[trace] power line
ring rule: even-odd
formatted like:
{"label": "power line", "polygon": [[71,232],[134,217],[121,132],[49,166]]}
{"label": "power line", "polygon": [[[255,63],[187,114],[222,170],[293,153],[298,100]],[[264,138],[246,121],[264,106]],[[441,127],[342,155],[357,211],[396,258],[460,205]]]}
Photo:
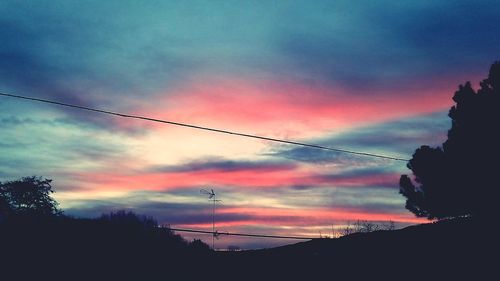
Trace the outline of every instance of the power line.
{"label": "power line", "polygon": [[207,234],[211,234],[215,236],[221,235],[234,236],[255,237],[268,238],[287,239],[308,240],[316,239],[317,238],[311,237],[287,236],[271,235],[247,234],[239,233],[222,232],[214,231],[216,232],[198,230],[186,229],[174,228],[166,227],[167,229],[180,232],[199,233]]}
{"label": "power line", "polygon": [[73,108],[106,114],[126,118],[136,119],[167,124],[208,131],[244,137],[264,140],[267,141],[282,143],[306,147],[331,151],[363,156],[379,158],[391,160],[408,162],[410,160],[407,159],[379,154],[363,152],[351,150],[330,147],[300,142],[292,141],[249,134],[213,128],[177,122],[164,120],[141,116],[121,113],[105,110],[83,106],[43,99],[19,95],[7,94],[0,91],[0,96],[4,96],[8,97],[28,100],[51,104]]}

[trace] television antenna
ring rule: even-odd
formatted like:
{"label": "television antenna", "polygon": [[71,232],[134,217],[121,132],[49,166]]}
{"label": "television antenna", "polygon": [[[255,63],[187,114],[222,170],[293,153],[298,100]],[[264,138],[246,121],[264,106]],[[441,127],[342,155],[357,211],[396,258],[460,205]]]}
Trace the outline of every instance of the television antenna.
{"label": "television antenna", "polygon": [[208,190],[206,189],[201,189],[200,192],[202,194],[207,195],[209,200],[213,202],[212,217],[212,249],[215,250],[214,244],[215,242],[215,238],[218,238],[218,234],[219,235],[215,230],[215,214],[216,202],[219,202],[223,200],[220,200],[216,199],[216,194],[213,189]]}

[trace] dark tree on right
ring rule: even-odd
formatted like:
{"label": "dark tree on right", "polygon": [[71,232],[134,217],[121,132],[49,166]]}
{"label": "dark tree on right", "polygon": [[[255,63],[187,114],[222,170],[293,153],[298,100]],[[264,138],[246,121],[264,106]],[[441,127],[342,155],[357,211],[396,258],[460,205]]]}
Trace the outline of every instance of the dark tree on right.
{"label": "dark tree on right", "polygon": [[471,86],[470,82],[460,86],[453,97],[456,105],[451,108],[448,115],[451,119],[452,125],[448,133],[448,138],[441,147],[434,148],[427,146],[422,146],[416,150],[407,167],[413,171],[413,179],[406,175],[402,175],[400,179],[400,193],[407,198],[406,208],[419,217],[426,217],[430,219],[438,219],[461,216],[473,216],[488,217],[498,213],[497,198],[499,183],[496,173],[499,167],[500,127],[499,121],[500,71],[500,62],[495,62],[490,69],[488,78],[480,82],[480,89],[476,92]]}

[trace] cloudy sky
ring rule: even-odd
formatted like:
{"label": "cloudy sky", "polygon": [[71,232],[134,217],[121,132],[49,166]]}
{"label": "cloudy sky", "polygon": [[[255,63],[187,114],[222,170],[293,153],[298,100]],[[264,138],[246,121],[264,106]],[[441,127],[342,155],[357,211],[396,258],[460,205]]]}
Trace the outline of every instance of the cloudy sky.
{"label": "cloudy sky", "polygon": [[[475,85],[486,76],[490,64],[499,59],[500,5],[495,1],[431,1],[0,1],[0,91],[155,118],[283,139],[410,159],[415,149],[422,144],[438,145],[444,141],[450,124],[447,113],[458,85],[470,80]],[[377,222],[394,221],[399,226],[423,222],[404,209],[404,198],[398,194],[399,174],[409,173],[404,162],[352,155],[225,135],[162,124],[114,117],[4,97],[0,97],[0,181],[31,175],[40,175],[54,180],[55,197],[66,214],[82,217],[94,217],[106,212],[122,209],[153,216],[161,223],[181,228],[211,230],[211,202],[198,190],[213,188],[222,202],[217,205],[216,228],[221,231],[261,234],[317,236],[331,234],[331,230],[357,219]],[[232,245],[248,248],[266,247],[294,242],[287,240],[246,239],[222,237],[215,245],[220,248]],[[211,243],[210,235],[199,237]]]}

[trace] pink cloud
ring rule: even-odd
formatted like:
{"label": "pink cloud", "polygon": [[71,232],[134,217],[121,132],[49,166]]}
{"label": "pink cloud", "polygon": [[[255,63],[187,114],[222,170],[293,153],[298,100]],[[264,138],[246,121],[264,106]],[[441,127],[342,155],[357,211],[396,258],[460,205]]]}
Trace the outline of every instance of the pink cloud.
{"label": "pink cloud", "polygon": [[[228,214],[232,214],[245,215],[249,217],[248,219],[225,221],[217,220],[217,227],[224,228],[249,225],[284,226],[326,226],[342,222],[362,220],[363,221],[393,221],[396,223],[424,223],[429,221],[423,218],[417,218],[408,213],[400,213],[368,212],[351,208],[347,209],[335,208],[321,208],[305,209],[301,208],[293,209],[286,208],[246,207],[235,207],[231,208],[219,208],[216,213],[221,215]],[[184,225],[195,228],[206,228],[211,227],[211,222],[201,223]]]}
{"label": "pink cloud", "polygon": [[[173,188],[188,187],[211,184],[220,185],[236,185],[244,187],[267,187],[280,186],[294,183],[298,176],[297,175],[294,166],[288,165],[269,167],[248,168],[225,171],[222,169],[207,169],[194,172],[190,171],[180,172],[145,172],[132,174],[112,173],[81,173],[74,176],[79,179],[93,184],[98,191],[104,189],[111,190],[167,190]],[[305,173],[302,177],[306,178]]]}
{"label": "pink cloud", "polygon": [[375,90],[369,93],[354,93],[349,90],[318,85],[313,85],[290,82],[249,81],[234,79],[206,79],[197,81],[168,93],[164,100],[138,108],[136,113],[163,119],[260,134],[299,137],[308,137],[313,134],[334,129],[341,130],[356,126],[364,125],[429,113],[449,108],[451,103],[451,92],[446,85],[436,84],[425,89],[411,85],[405,90],[397,89],[397,93],[389,91]]}
{"label": "pink cloud", "polygon": [[128,173],[82,173],[73,176],[77,179],[87,182],[87,189],[92,187],[96,190],[111,190],[120,191],[143,190],[166,190],[205,185],[226,186],[238,186],[242,188],[280,188],[288,186],[335,187],[364,186],[368,187],[375,186],[382,186],[392,187],[398,183],[400,174],[392,172],[385,172],[365,174],[341,175],[322,174],[315,171],[293,165],[277,165],[275,166],[266,166],[225,170],[221,168],[208,168],[203,170],[195,171],[152,172]]}

